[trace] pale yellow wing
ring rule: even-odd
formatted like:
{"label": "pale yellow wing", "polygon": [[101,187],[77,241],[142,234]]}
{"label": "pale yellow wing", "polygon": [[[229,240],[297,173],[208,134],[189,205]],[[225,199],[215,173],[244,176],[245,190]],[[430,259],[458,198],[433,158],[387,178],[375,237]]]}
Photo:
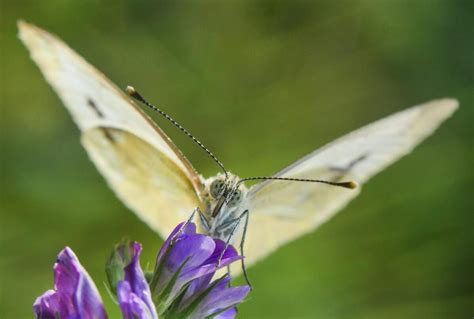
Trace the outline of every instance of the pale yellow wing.
{"label": "pale yellow wing", "polygon": [[[335,141],[312,153],[275,175],[277,176],[328,180],[333,181],[353,180],[361,185],[380,171],[401,157],[411,152],[414,147],[427,137],[446,119],[456,110],[458,102],[452,99],[443,99],[429,102],[397,113],[355,131]],[[353,190],[319,184],[296,182],[267,181],[250,188],[249,197],[250,219],[245,247],[247,264],[251,264],[264,257],[282,245],[302,235],[315,229],[344,207],[348,202],[359,194],[360,188]]]}
{"label": "pale yellow wing", "polygon": [[59,96],[82,132],[82,142],[92,160],[121,200],[151,227],[163,236],[167,236],[177,223],[187,218],[195,207],[200,203],[199,195],[202,190],[202,179],[179,150],[160,128],[147,116],[120,90],[102,74],[55,36],[33,25],[19,21],[19,37],[30,51],[32,59],[36,62],[46,79]]}

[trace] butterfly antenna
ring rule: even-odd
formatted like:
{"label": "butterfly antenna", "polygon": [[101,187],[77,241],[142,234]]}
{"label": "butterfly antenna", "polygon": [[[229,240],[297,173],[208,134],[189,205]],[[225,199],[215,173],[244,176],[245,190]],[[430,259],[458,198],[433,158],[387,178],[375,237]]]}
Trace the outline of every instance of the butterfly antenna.
{"label": "butterfly antenna", "polygon": [[256,177],[252,177],[240,179],[238,183],[239,184],[246,181],[261,180],[277,180],[286,181],[305,182],[309,182],[327,184],[329,185],[341,187],[349,189],[354,189],[358,187],[358,184],[354,181],[338,182],[334,182],[322,180],[310,179],[288,178],[282,177],[262,176],[258,176]]}
{"label": "butterfly antenna", "polygon": [[148,102],[146,99],[131,86],[127,86],[125,92],[130,96],[139,101],[148,107],[157,112],[169,121],[186,135],[190,138],[206,152],[219,166],[223,171],[225,175],[226,181],[228,177],[228,173],[224,166],[210,150],[206,147],[188,131],[174,119],[166,113],[157,107]]}

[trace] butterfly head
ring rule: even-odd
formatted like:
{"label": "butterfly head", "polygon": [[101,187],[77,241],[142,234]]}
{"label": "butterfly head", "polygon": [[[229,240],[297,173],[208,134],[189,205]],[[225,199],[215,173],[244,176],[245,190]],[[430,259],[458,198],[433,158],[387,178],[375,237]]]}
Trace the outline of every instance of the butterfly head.
{"label": "butterfly head", "polygon": [[208,192],[210,196],[213,209],[212,210],[212,216],[215,217],[224,206],[230,209],[237,207],[244,199],[247,190],[244,184],[239,182],[240,178],[232,174],[228,173],[227,179],[223,174],[219,174],[216,176],[208,179],[206,185],[207,183]]}

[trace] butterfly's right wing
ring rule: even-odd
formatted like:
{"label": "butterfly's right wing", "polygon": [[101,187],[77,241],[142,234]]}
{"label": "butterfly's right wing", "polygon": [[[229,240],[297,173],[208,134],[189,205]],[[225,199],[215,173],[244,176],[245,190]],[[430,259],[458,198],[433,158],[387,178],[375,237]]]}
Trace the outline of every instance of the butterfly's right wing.
{"label": "butterfly's right wing", "polygon": [[25,22],[19,22],[19,36],[30,52],[32,58],[40,68],[44,76],[59,96],[82,132],[81,140],[91,159],[120,199],[154,230],[165,238],[179,222],[187,219],[194,208],[201,205],[200,195],[203,186],[202,179],[183,155],[159,127],[147,116],[123,93],[102,74],[56,37],[43,30]]}
{"label": "butterfly's right wing", "polygon": [[[419,105],[397,113],[366,126],[338,139],[308,155],[275,175],[281,177],[290,177],[312,179],[320,179],[339,182],[353,180],[361,185],[380,171],[401,157],[411,152],[413,148],[428,136],[457,109],[457,101],[452,99],[442,99]],[[280,246],[316,228],[333,216],[351,200],[359,194],[359,189],[347,189],[321,184],[297,182],[275,181],[269,180],[256,185],[250,189],[248,196],[248,206],[250,210],[250,219],[245,247],[247,264],[251,264],[267,255]]]}

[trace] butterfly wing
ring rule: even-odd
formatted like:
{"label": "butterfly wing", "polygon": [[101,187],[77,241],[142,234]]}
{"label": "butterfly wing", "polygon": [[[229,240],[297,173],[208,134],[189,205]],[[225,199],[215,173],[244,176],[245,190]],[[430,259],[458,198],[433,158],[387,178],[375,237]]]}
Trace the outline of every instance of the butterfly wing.
{"label": "butterfly wing", "polygon": [[164,132],[121,91],[109,80],[59,39],[40,28],[24,22],[19,22],[19,37],[30,51],[32,57],[49,83],[59,96],[82,132],[81,140],[91,159],[120,199],[152,228],[163,236],[167,236],[177,223],[188,218],[193,209],[201,204],[199,195],[202,190],[202,179],[195,171],[189,162]]}
{"label": "butterfly wing", "polygon": [[[353,180],[361,184],[401,157],[411,152],[414,147],[427,137],[446,119],[457,109],[457,101],[452,99],[442,99],[429,102],[397,113],[359,129],[339,139],[308,155],[275,175],[276,176],[342,181]],[[273,181],[269,180],[253,186],[248,194],[250,217],[245,247],[247,264],[251,264],[267,255],[280,246],[304,234],[313,230],[326,221],[345,206],[348,202],[359,194],[359,189],[352,190],[320,184],[297,182]]]}

